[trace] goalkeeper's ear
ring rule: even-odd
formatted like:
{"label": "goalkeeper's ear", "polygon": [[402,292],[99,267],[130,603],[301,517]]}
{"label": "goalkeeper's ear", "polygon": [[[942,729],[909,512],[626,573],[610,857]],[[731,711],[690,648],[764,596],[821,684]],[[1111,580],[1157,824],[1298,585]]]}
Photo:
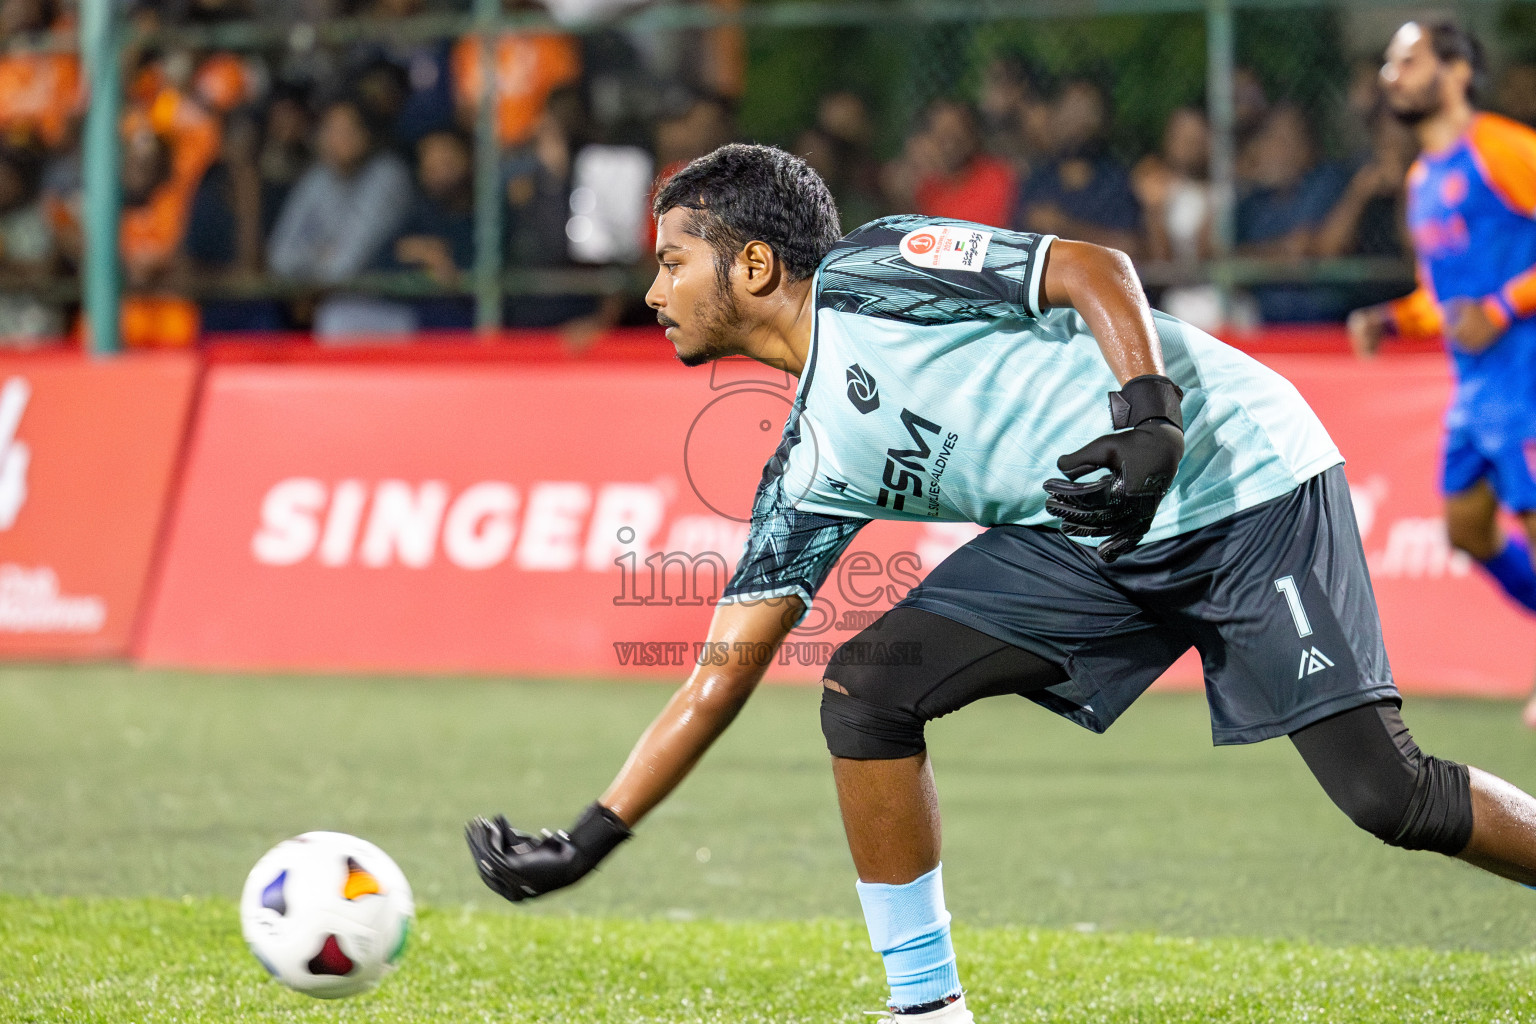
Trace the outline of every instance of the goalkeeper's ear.
{"label": "goalkeeper's ear", "polygon": [[740,274],[741,284],[752,297],[759,298],[769,295],[783,283],[783,267],[776,254],[768,243],[758,240],[748,242],[737,255],[736,262]]}

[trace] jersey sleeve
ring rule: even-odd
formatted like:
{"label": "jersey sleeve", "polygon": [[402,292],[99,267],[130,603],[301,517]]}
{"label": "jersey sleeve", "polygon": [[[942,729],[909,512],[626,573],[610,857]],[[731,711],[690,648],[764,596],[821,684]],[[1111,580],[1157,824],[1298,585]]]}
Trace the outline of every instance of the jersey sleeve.
{"label": "jersey sleeve", "polygon": [[[1528,218],[1536,219],[1536,131],[1506,118],[1485,114],[1477,118],[1470,133],[1470,143],[1481,173],[1488,185],[1509,209]],[[1501,289],[1487,299],[1492,314],[1505,321],[1536,315],[1536,267],[1524,269],[1509,279]]]}
{"label": "jersey sleeve", "polygon": [[744,551],[732,578],[723,591],[721,604],[794,595],[800,597],[807,609],[844,550],[868,519],[828,515],[794,509],[784,498],[780,480],[767,474],[758,490]]}
{"label": "jersey sleeve", "polygon": [[1426,272],[1422,265],[1418,269],[1418,287],[1408,295],[1391,302],[1388,307],[1395,327],[1400,336],[1408,338],[1429,338],[1439,336],[1443,331],[1443,322],[1441,312]]}
{"label": "jersey sleeve", "polygon": [[846,235],[823,262],[819,271],[818,305],[824,308],[927,325],[974,320],[1033,320],[1043,314],[1041,289],[1046,254],[1055,236],[1012,231],[960,220],[903,215],[878,219]]}

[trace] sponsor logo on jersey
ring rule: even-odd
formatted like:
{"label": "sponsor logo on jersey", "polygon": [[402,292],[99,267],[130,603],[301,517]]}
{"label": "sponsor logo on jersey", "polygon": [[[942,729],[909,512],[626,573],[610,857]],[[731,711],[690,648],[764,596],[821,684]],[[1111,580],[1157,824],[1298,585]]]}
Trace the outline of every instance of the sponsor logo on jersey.
{"label": "sponsor logo on jersey", "polygon": [[861,414],[868,414],[879,408],[880,400],[876,379],[859,365],[855,363],[847,369],[846,378],[848,383],[847,394],[851,403]]}
{"label": "sponsor logo on jersey", "polygon": [[[888,507],[896,511],[904,511],[908,498],[928,497],[926,515],[937,515],[939,511],[940,479],[960,435],[951,432],[946,434],[943,427],[903,407],[901,420],[911,438],[912,448],[892,447],[888,449],[881,480],[884,485],[878,492],[876,503],[881,507]],[[931,470],[928,462],[934,450],[924,432],[933,434],[936,441],[942,434],[941,451]],[[925,489],[923,476],[931,473],[931,477]]]}
{"label": "sponsor logo on jersey", "polygon": [[903,242],[913,254],[923,255],[932,251],[937,244],[937,240],[932,233],[925,231],[910,234]]}
{"label": "sponsor logo on jersey", "polygon": [[1442,178],[1440,186],[1440,198],[1444,206],[1453,209],[1460,206],[1469,194],[1469,184],[1465,173],[1460,170],[1451,170]]}
{"label": "sponsor logo on jersey", "polygon": [[899,249],[904,259],[912,265],[927,269],[956,270],[981,272],[993,232],[955,225],[933,225],[911,231],[900,240]]}

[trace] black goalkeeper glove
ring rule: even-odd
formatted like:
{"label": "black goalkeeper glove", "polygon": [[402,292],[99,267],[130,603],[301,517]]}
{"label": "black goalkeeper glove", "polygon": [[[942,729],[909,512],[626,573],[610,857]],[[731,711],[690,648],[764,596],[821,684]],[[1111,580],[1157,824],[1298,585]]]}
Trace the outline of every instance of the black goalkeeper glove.
{"label": "black goalkeeper glove", "polygon": [[633,833],[616,814],[595,801],[569,830],[535,836],[514,829],[501,814],[492,819],[475,818],[466,825],[466,838],[482,880],[493,890],[513,903],[571,885],[595,868],[598,863]]}
{"label": "black goalkeeper glove", "polygon": [[[1062,520],[1062,531],[1069,536],[1108,537],[1097,549],[1107,563],[1133,549],[1149,529],[1159,503],[1172,484],[1185,447],[1180,402],[1182,390],[1162,375],[1141,375],[1126,382],[1121,391],[1109,393],[1113,428],[1118,432],[1099,437],[1081,449],[1058,458],[1058,469],[1068,478],[1046,480],[1047,511]],[[1088,483],[1075,482],[1081,477],[1100,469],[1109,470],[1105,476]]]}

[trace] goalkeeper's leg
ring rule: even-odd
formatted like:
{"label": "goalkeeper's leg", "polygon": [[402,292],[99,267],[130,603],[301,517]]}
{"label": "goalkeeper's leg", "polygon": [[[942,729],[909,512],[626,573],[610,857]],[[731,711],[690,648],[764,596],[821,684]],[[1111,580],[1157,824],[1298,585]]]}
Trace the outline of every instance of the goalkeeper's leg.
{"label": "goalkeeper's leg", "polygon": [[[839,801],[873,949],[883,956],[890,988],[889,1007],[899,1021],[965,1024],[973,1019],[965,1006],[942,891],[939,805],[923,737],[924,723],[982,697],[1042,689],[1066,678],[1061,669],[1032,654],[947,619],[917,609],[897,608],[842,649],[827,670],[821,717],[832,760]],[[905,654],[900,664],[878,664],[867,654],[892,648],[897,640]]]}
{"label": "goalkeeper's leg", "polygon": [[1536,885],[1536,799],[1510,784],[1479,769],[1421,753],[1405,725],[1393,700],[1353,708],[1302,728],[1290,737],[1329,796],[1359,826],[1389,844],[1408,849],[1428,850],[1455,857],[1525,885]]}

